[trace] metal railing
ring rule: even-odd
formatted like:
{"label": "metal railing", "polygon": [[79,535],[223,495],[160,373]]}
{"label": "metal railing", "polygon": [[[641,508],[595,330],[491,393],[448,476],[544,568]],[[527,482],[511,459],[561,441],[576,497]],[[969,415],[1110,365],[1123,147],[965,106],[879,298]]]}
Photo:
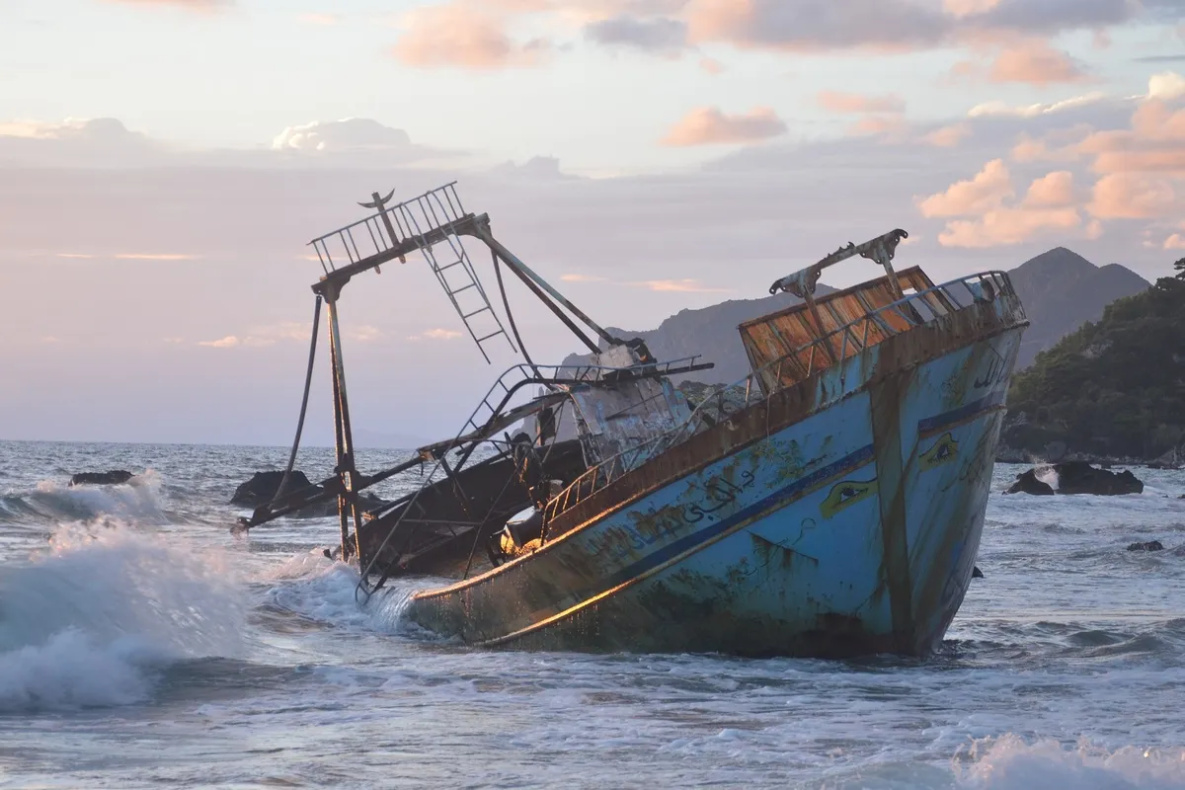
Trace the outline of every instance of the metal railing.
{"label": "metal railing", "polygon": [[[1016,296],[1006,273],[993,271],[968,276],[915,293],[866,314],[755,370],[738,382],[717,389],[695,407],[687,421],[664,434],[620,453],[589,469],[549,502],[544,511],[545,528],[554,519],[633,469],[723,420],[778,391],[810,378],[815,372],[842,365],[845,360],[867,348],[869,327],[875,326],[886,336],[900,334],[981,302],[991,302],[1003,295]],[[838,359],[833,362],[829,353],[815,353],[823,343],[832,344],[837,335],[843,335]],[[801,361],[803,354],[807,359],[802,374],[789,381],[784,377],[790,367],[802,368]],[[845,371],[841,371],[841,386],[834,397],[841,397],[846,388]],[[817,358],[826,363],[816,368]]]}
{"label": "metal railing", "polygon": [[[367,584],[368,577],[400,525],[406,520],[422,492],[436,483],[448,450],[459,445],[463,437],[474,432],[480,433],[483,427],[490,424],[505,407],[505,400],[515,392],[522,381],[530,379],[544,385],[551,383],[568,385],[601,381],[610,376],[644,375],[649,376],[664,375],[669,371],[693,367],[699,355],[666,362],[641,364],[625,368],[593,365],[562,365],[538,366],[521,363],[506,370],[495,382],[464,423],[452,442],[447,444],[446,449],[435,457],[436,462],[422,486],[410,497],[393,504],[403,506],[402,511],[362,571],[354,593],[365,592],[367,599],[385,581],[386,575],[374,589]],[[489,410],[489,416],[479,423],[483,409]],[[498,406],[491,403],[495,398],[499,399]]]}
{"label": "metal railing", "polygon": [[426,236],[433,231],[442,229],[449,231],[467,216],[455,188],[456,181],[450,183],[403,202],[387,206],[370,216],[313,240],[309,244],[313,247],[326,274],[342,266],[354,264],[371,257],[392,251],[407,239],[416,239],[423,245],[427,244]]}

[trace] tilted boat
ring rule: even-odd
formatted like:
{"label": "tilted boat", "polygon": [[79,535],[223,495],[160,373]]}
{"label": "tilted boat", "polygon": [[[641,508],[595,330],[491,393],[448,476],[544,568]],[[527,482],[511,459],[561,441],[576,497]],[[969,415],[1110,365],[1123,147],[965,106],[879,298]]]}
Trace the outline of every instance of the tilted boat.
{"label": "tilted boat", "polygon": [[[465,212],[453,183],[401,203],[374,194],[375,215],[313,241],[325,273],[312,290],[328,303],[336,420],[338,472],[314,492],[292,492],[259,509],[242,526],[247,529],[333,495],[339,500],[342,558],[359,563],[359,593],[367,598],[393,577],[420,576],[453,580],[413,594],[405,614],[421,626],[475,645],[543,649],[700,652],[835,657],[877,653],[925,655],[937,647],[968,590],[982,530],[996,445],[1025,315],[1006,274],[988,271],[936,286],[919,267],[896,271],[892,264],[903,230],[842,248],[770,288],[802,300],[738,327],[753,370],[744,380],[689,399],[674,382],[711,366],[697,359],[656,361],[643,341],[613,337],[493,237],[488,216]],[[356,469],[336,304],[347,282],[387,262],[418,253],[431,268],[484,356],[492,342],[518,346],[526,360],[500,376],[455,437],[420,449],[401,465],[366,475]],[[589,347],[588,365],[535,365],[517,335],[502,272],[511,272]],[[824,268],[856,256],[879,264],[884,273],[849,289],[819,295],[815,287]],[[357,493],[378,482],[412,470],[427,475],[421,488],[395,502],[365,512]],[[461,241],[466,236],[490,248],[503,310],[496,310]]]}

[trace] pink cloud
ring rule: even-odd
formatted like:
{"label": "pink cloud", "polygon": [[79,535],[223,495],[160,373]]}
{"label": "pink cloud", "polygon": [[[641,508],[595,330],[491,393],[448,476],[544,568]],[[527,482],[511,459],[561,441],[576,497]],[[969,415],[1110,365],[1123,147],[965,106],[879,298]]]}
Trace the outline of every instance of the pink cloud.
{"label": "pink cloud", "polygon": [[957,182],[941,193],[932,195],[920,201],[918,205],[923,216],[927,218],[961,216],[983,213],[1000,206],[1006,198],[1013,196],[1014,191],[1009,171],[1001,158],[989,162],[972,179]]}
{"label": "pink cloud", "polygon": [[1174,251],[1185,250],[1185,235],[1174,233],[1166,239],[1163,246],[1165,250],[1172,250]]}
{"label": "pink cloud", "polygon": [[1076,204],[1073,174],[1067,171],[1056,171],[1033,181],[1028,190],[1024,199],[1024,204],[1031,207],[1050,208],[1063,208]]}
{"label": "pink cloud", "polygon": [[816,97],[819,105],[830,112],[839,113],[900,113],[904,111],[906,106],[904,100],[895,95],[876,96],[832,91],[821,91]]}
{"label": "pink cloud", "polygon": [[660,143],[667,146],[689,146],[749,143],[780,136],[788,130],[786,124],[769,107],[758,107],[747,113],[728,115],[713,106],[694,110],[678,122]]}
{"label": "pink cloud", "polygon": [[1024,207],[1006,207],[989,211],[978,219],[952,221],[948,223],[945,231],[938,236],[940,244],[947,247],[984,248],[1024,243],[1040,233],[1048,231],[1066,232],[1078,228],[1083,221],[1077,210],[1072,208],[1054,209],[1032,209]]}
{"label": "pink cloud", "polygon": [[1116,173],[1102,177],[1094,186],[1093,199],[1089,207],[1090,214],[1103,219],[1146,219],[1167,216],[1173,211],[1177,201],[1177,196],[1170,179],[1139,174]]}
{"label": "pink cloud", "polygon": [[730,290],[705,286],[697,279],[665,279],[663,280],[651,280],[632,283],[637,286],[644,287],[652,291],[659,292],[694,293],[726,293]]}
{"label": "pink cloud", "polygon": [[937,147],[955,147],[964,139],[971,134],[971,128],[969,124],[961,123],[938,128],[925,135],[922,140],[928,144]]}
{"label": "pink cloud", "polygon": [[422,67],[458,67],[472,69],[496,69],[517,66],[533,66],[541,62],[548,49],[546,42],[535,40],[521,45],[509,37],[504,27],[504,20],[478,7],[454,3],[448,5],[420,8],[408,13],[404,19],[404,32],[392,50],[394,57],[403,64]]}
{"label": "pink cloud", "polygon": [[999,83],[1024,83],[1043,87],[1051,84],[1080,82],[1086,80],[1087,76],[1075,61],[1063,52],[1054,49],[1043,41],[1031,40],[1023,43],[1007,47],[1000,52],[992,64],[988,74],[990,80]]}

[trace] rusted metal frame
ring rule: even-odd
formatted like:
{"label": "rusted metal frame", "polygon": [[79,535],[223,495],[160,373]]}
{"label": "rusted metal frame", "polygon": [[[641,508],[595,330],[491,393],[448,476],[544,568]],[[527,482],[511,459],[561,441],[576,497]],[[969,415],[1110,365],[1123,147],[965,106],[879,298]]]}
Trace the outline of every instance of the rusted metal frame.
{"label": "rusted metal frame", "polygon": [[326,265],[326,263],[321,251],[319,243],[313,243],[314,249],[317,254],[319,262],[326,276],[329,274],[329,269]]}
{"label": "rusted metal frame", "polygon": [[[595,354],[601,351],[559,308],[560,304],[592,330],[609,345],[618,345],[618,339],[611,335],[524,263],[493,236],[489,228],[488,217],[483,216],[485,221],[472,223],[472,234],[481,240],[505,262],[508,267],[559,317]],[[543,292],[549,297],[545,299]]]}
{"label": "rusted metal frame", "polygon": [[406,237],[391,249],[340,268],[335,268],[318,282],[311,286],[313,291],[327,296],[329,292],[339,292],[353,276],[367,271],[383,264],[444,240],[449,234],[462,234],[479,219],[472,215],[466,215],[448,228],[438,228],[430,230],[418,237]]}
{"label": "rusted metal frame", "polygon": [[350,557],[349,537],[350,511],[354,515],[356,543],[360,540],[356,533],[361,521],[356,502],[356,496],[352,493],[354,463],[352,453],[352,439],[348,416],[348,401],[345,390],[344,363],[342,358],[339,322],[336,304],[338,294],[331,294],[332,298],[327,298],[330,323],[330,343],[335,417],[335,435],[336,471],[339,476],[340,490],[338,501],[342,556],[344,561]]}

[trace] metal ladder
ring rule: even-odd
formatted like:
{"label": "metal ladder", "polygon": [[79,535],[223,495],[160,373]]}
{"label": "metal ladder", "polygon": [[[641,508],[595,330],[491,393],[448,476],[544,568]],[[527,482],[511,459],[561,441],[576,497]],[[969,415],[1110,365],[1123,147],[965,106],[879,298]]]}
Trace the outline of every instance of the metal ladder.
{"label": "metal ladder", "polygon": [[[456,224],[468,218],[455,189],[455,181],[404,202],[387,206],[386,200],[377,196],[374,203],[364,205],[381,209],[376,214],[311,242],[326,273],[337,268],[334,255],[353,264],[392,251],[409,239],[413,239],[486,361],[491,362],[485,345],[503,335],[513,352],[517,350],[492,306],[461,240],[455,229]],[[435,249],[439,242],[429,244],[429,235],[443,235],[446,246],[439,257]],[[360,250],[354,231],[364,244]]]}

